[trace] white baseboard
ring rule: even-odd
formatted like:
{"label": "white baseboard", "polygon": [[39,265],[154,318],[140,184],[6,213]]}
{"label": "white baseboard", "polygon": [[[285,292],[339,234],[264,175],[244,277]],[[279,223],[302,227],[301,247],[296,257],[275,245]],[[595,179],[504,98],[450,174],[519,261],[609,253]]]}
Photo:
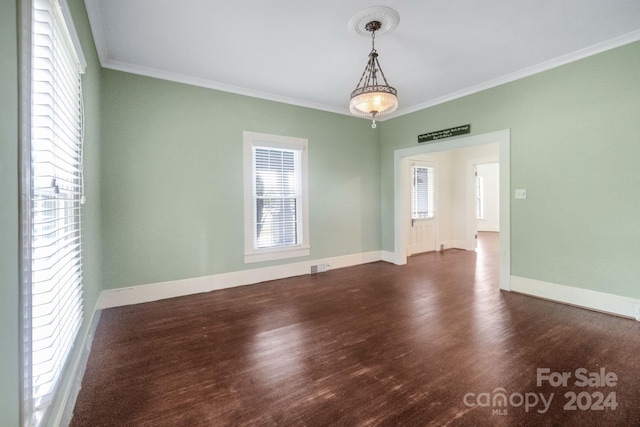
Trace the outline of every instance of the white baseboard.
{"label": "white baseboard", "polygon": [[634,311],[635,305],[640,305],[640,299],[637,299],[573,287],[515,276],[511,276],[511,291],[517,292],[559,302],[590,309],[625,317],[635,318]]}
{"label": "white baseboard", "polygon": [[481,232],[499,232],[499,226],[493,226],[481,225],[483,226],[478,225],[478,231]]}
{"label": "white baseboard", "polygon": [[385,251],[381,251],[381,260],[386,262],[391,263],[398,265],[405,265],[406,263],[406,257],[402,260],[398,259],[395,252]]}
{"label": "white baseboard", "polygon": [[335,257],[246,270],[200,277],[177,280],[102,291],[98,300],[98,308],[102,309],[119,306],[135,304],[229,288],[301,275],[310,274],[311,266],[325,264],[329,270],[384,260],[390,262],[393,257],[393,253],[382,251],[368,252]]}
{"label": "white baseboard", "polygon": [[[444,245],[444,249],[460,249],[467,250],[467,242],[464,240],[447,240],[445,241],[441,241],[440,244]],[[439,249],[439,244],[437,249],[438,251]]]}
{"label": "white baseboard", "polygon": [[79,341],[81,347],[78,349],[79,355],[74,359],[70,367],[71,371],[69,375],[71,379],[67,388],[59,390],[63,396],[63,402],[60,406],[61,410],[57,415],[53,415],[54,421],[52,425],[59,426],[68,426],[71,422],[74,410],[81,386],[96,330],[100,319],[101,310],[96,307],[93,311],[91,320],[88,328],[85,334]]}

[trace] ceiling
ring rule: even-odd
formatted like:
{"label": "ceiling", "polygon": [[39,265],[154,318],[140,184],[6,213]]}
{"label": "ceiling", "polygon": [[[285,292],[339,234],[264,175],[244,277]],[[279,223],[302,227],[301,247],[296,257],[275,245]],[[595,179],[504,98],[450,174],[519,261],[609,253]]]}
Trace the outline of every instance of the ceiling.
{"label": "ceiling", "polygon": [[[361,10],[376,5],[369,0],[269,0],[216,1],[206,0],[85,0],[100,61],[103,67],[349,115],[349,94],[355,87],[364,69],[371,46],[370,38],[360,36],[348,27],[349,20]],[[394,9],[400,17],[397,27],[389,33],[375,37],[380,63],[390,84],[398,90],[399,108],[391,117],[401,115],[520,78],[635,41],[640,40],[640,0],[386,0],[383,5]]]}

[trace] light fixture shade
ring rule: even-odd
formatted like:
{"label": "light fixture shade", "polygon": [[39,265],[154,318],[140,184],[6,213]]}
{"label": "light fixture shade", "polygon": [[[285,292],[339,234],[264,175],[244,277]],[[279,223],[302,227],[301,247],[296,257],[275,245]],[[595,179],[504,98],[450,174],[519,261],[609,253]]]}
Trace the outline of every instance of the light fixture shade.
{"label": "light fixture shade", "polygon": [[398,105],[397,97],[394,89],[388,86],[368,86],[361,89],[360,94],[353,94],[350,103],[350,113],[368,117],[377,117],[391,113],[397,109]]}

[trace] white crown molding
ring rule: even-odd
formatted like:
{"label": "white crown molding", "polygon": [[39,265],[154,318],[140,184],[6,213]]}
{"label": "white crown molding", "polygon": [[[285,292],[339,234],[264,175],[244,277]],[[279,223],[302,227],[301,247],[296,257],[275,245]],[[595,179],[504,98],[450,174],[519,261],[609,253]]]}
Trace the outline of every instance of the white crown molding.
{"label": "white crown molding", "polygon": [[[100,8],[100,0],[84,0],[87,11],[99,60],[102,67],[206,88],[308,108],[360,118],[364,120],[369,119],[354,116],[350,113],[346,101],[344,108],[253,90],[200,78],[122,62],[111,59],[103,27],[103,21]],[[380,122],[388,120],[441,104],[488,89],[511,82],[579,60],[609,50],[640,40],[640,29],[606,41],[515,72],[484,83],[480,84],[411,106],[397,110],[393,113],[380,118]],[[369,9],[365,9],[351,19],[350,24],[358,16]]]}
{"label": "white crown molding", "polygon": [[386,120],[408,114],[473,94],[543,72],[552,69],[610,50],[635,42],[640,40],[640,29],[626,34],[556,58],[515,72],[484,83],[479,84],[432,100],[402,109],[400,109],[386,117]]}
{"label": "white crown molding", "polygon": [[206,79],[199,78],[183,74],[170,72],[150,67],[146,67],[127,63],[111,59],[103,26],[103,19],[100,7],[100,0],[84,0],[99,61],[103,68],[111,69],[170,81],[217,90],[287,104],[345,115],[351,116],[347,103],[344,108],[340,108],[318,103],[259,91],[226,84]]}
{"label": "white crown molding", "polygon": [[279,95],[222,83],[210,80],[172,72],[116,61],[109,60],[101,63],[104,68],[136,74],[180,83],[211,89],[282,103],[334,113],[346,115],[350,115],[348,108],[338,108],[331,106],[295,98],[288,97]]}
{"label": "white crown molding", "polygon": [[103,23],[99,0],[84,0],[99,60],[102,67],[115,70],[196,86],[257,98],[293,105],[330,112],[345,115],[350,115],[348,108],[337,108],[323,104],[278,95],[240,87],[178,73],[169,72],[150,67],[146,67],[114,60],[110,56],[102,23]]}
{"label": "white crown molding", "polygon": [[100,63],[104,68],[107,61],[108,63],[109,57],[108,50],[105,36],[102,24],[103,20],[102,18],[99,0],[84,0],[93,38]]}

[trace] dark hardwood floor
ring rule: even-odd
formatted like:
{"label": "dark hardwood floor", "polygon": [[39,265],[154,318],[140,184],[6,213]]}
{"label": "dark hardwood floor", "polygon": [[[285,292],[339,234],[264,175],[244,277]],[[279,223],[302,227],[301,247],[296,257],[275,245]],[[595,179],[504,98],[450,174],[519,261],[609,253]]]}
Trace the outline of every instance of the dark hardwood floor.
{"label": "dark hardwood floor", "polygon": [[[411,257],[405,267],[381,262],[271,282],[131,306],[108,309],[102,313],[71,426],[222,426],[226,425],[339,426],[381,425],[390,426],[640,426],[640,322],[498,290],[497,234],[483,233],[477,253],[453,249]],[[548,368],[547,380],[538,385],[537,368]],[[583,368],[591,382],[581,388]],[[570,374],[565,385],[558,381],[564,371]]]}

